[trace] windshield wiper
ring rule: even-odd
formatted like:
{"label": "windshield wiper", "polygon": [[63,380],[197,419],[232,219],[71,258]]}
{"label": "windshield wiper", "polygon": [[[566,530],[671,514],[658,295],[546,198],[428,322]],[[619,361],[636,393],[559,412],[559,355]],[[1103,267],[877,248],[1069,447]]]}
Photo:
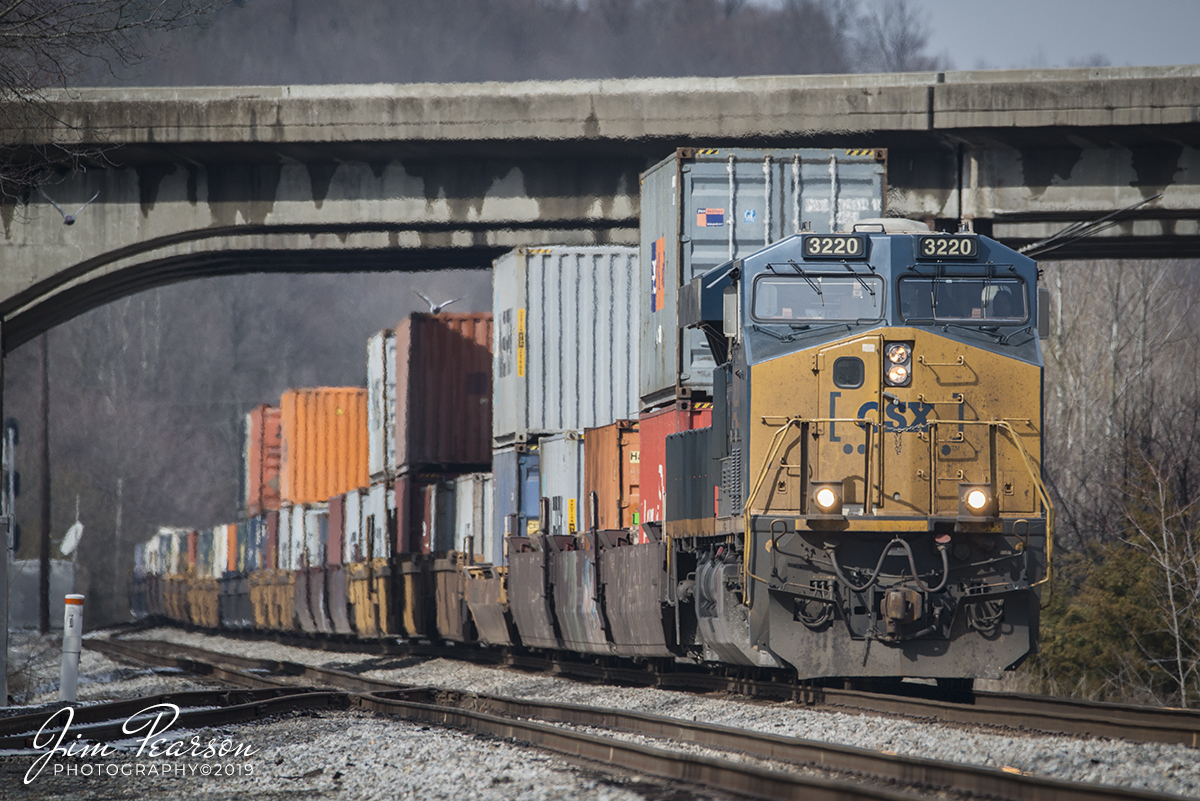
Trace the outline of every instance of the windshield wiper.
{"label": "windshield wiper", "polygon": [[993,338],[999,343],[1004,343],[1004,337],[995,332],[986,330],[983,326],[972,326],[954,323],[939,323],[944,333],[950,328],[954,328],[983,334]]}
{"label": "windshield wiper", "polygon": [[861,275],[857,273],[849,263],[843,261],[842,264],[854,277],[867,292],[873,297],[877,294],[869,285]]}
{"label": "windshield wiper", "polygon": [[795,263],[794,260],[789,259],[788,262],[796,271],[798,273],[804,278],[817,295],[822,297],[822,306],[823,304],[823,294],[818,284],[812,280],[812,278],[807,275],[801,266]]}
{"label": "windshield wiper", "polygon": [[833,328],[844,327],[848,329],[853,327],[848,323],[832,323],[823,325],[814,326],[807,324],[791,324],[792,333],[784,335],[765,327],[755,324],[750,325],[753,330],[766,334],[782,342],[790,343],[802,336],[806,336]]}

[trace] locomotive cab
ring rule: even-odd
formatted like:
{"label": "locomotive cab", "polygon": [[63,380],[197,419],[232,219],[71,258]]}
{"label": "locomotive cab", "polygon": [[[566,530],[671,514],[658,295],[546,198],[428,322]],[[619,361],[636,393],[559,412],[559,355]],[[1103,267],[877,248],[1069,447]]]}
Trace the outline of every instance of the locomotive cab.
{"label": "locomotive cab", "polygon": [[[692,496],[712,499],[706,515],[697,503],[668,516],[666,533],[693,542],[704,565],[706,547],[740,552],[739,591],[748,615],[749,647],[796,667],[800,676],[997,677],[1036,649],[1040,585],[1047,580],[1049,499],[1041,478],[1041,360],[1036,309],[1038,269],[1032,260],[989,238],[972,234],[938,234],[910,221],[879,220],[840,234],[798,234],[703,275],[681,297],[681,320],[704,330],[719,366],[714,372],[714,413],[707,454],[716,467],[691,466]],[[710,626],[712,638],[735,626]]]}

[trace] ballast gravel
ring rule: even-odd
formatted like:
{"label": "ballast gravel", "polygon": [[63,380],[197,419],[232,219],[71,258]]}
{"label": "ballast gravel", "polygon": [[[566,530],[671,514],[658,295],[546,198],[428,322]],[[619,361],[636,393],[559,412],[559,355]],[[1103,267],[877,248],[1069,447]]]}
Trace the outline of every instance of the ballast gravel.
{"label": "ballast gravel", "polygon": [[395,659],[366,654],[332,653],[256,641],[252,642],[162,628],[141,632],[130,637],[162,640],[248,657],[338,668],[374,663],[379,667],[361,673],[366,677],[414,685],[432,685],[455,690],[622,709],[853,746],[875,750],[1018,771],[1073,781],[1098,783],[1200,798],[1200,750],[1179,746],[1020,733],[1007,734],[884,717],[806,708],[792,703],[766,703],[653,689],[589,685],[564,679],[441,659],[412,663],[412,659]]}

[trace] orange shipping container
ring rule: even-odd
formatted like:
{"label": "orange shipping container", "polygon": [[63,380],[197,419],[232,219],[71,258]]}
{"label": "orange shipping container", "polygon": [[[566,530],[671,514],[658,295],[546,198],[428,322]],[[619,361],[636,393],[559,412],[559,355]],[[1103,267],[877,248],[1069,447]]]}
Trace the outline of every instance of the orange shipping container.
{"label": "orange shipping container", "polygon": [[227,563],[225,569],[231,572],[236,572],[238,568],[238,557],[237,536],[238,528],[237,524],[228,524],[225,526],[226,544],[227,542],[226,559]]}
{"label": "orange shipping container", "polygon": [[268,511],[278,511],[280,507],[280,467],[282,428],[279,408],[261,404],[246,414],[244,448],[244,470],[245,508],[249,516],[256,516]]}
{"label": "orange shipping container", "polygon": [[395,462],[399,473],[428,468],[452,468],[459,472],[470,472],[487,467],[491,463],[492,411],[492,315],[488,313],[414,314],[400,323],[395,332],[396,354],[396,407]]}
{"label": "orange shipping container", "polygon": [[286,391],[281,398],[282,445],[281,450],[280,491],[282,503],[292,505],[327,502],[330,497],[369,486],[368,464],[367,390],[359,388],[316,388]]}
{"label": "orange shipping container", "polygon": [[[585,493],[588,513],[588,524],[602,530],[611,530],[628,528],[638,523],[640,478],[640,439],[636,421],[619,421],[611,425],[585,430]],[[598,516],[596,521],[591,521],[592,508],[590,499],[592,491],[597,493]]]}

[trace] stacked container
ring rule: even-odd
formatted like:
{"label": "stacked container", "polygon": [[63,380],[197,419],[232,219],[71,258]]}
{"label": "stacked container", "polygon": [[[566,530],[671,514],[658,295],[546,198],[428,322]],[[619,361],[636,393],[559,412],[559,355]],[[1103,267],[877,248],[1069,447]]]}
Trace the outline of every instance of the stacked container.
{"label": "stacked container", "polygon": [[256,407],[246,414],[244,426],[243,455],[243,467],[244,509],[247,515],[252,517],[280,508],[280,471],[282,440],[282,422],[279,408],[263,404]]}
{"label": "stacked container", "polygon": [[[628,529],[640,523],[640,437],[637,421],[620,421],[608,426],[585,430],[585,445],[584,496],[587,500],[588,527],[603,530]],[[592,519],[591,497],[594,492],[596,497],[596,519]]]}
{"label": "stacked container", "polygon": [[817,232],[833,232],[862,218],[885,216],[886,150],[730,149],[681,149],[642,174],[640,237],[641,274],[638,293],[640,356],[639,388],[642,411],[697,396],[711,398],[713,359],[702,332],[693,328],[679,332],[678,304],[679,288],[710,269],[752,253],[807,226]]}
{"label": "stacked container", "polygon": [[281,398],[280,416],[282,425],[280,487],[282,503],[290,505],[325,503],[333,496],[368,485],[367,391],[359,388],[317,388],[286,391]]}
{"label": "stacked container", "polygon": [[638,410],[637,251],[631,247],[591,247],[519,248],[502,256],[494,262],[494,311],[497,329],[493,376],[495,391],[492,443],[496,446],[532,441],[541,435],[601,426],[636,416]]}

